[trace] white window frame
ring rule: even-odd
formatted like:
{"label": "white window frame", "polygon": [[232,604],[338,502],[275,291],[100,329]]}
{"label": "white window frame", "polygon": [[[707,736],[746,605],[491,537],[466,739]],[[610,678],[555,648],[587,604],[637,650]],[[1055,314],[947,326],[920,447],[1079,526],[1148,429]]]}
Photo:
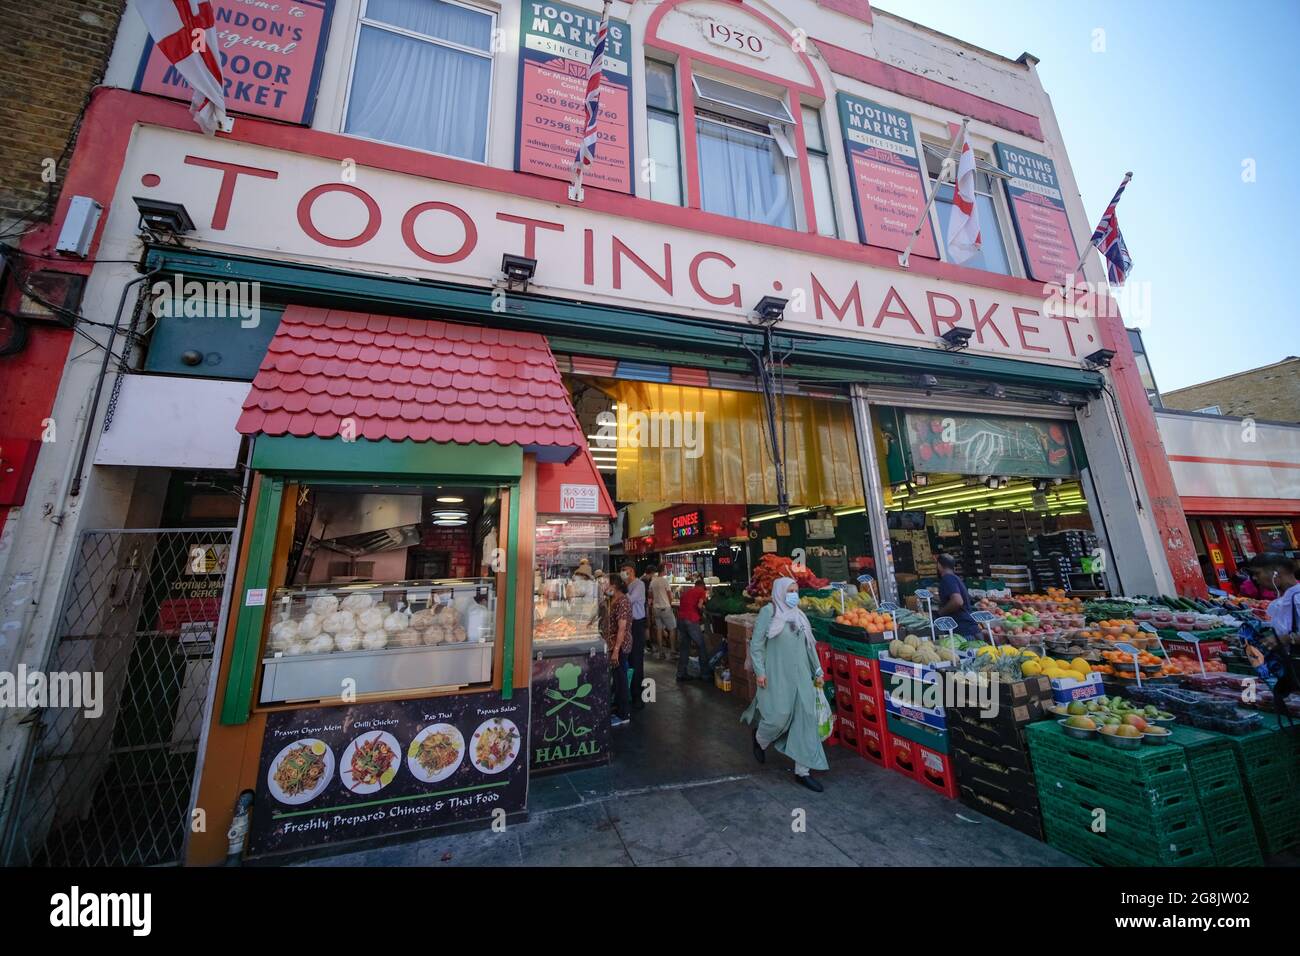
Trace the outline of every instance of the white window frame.
{"label": "white window frame", "polygon": [[[987,154],[972,145],[978,171],[989,177],[991,189],[989,193],[979,192],[977,176],[977,193],[990,197],[998,222],[1004,251],[1009,267],[1009,277],[1026,278],[1019,246],[1019,239],[1007,205],[1005,190],[997,186],[999,177],[987,169],[998,169]],[[941,142],[937,138],[922,136],[921,155],[927,190],[934,190],[938,187],[929,173],[927,150],[936,150],[945,156],[950,146],[950,142]],[[940,218],[941,210],[936,196],[930,216],[942,261],[948,262]],[[1002,274],[989,271],[993,275]]]}
{"label": "white window frame", "polygon": [[[804,138],[807,167],[810,181],[813,174],[812,167],[812,158],[815,154],[826,162],[827,187],[830,192],[832,223],[832,231],[829,236],[818,232],[823,238],[844,239],[844,231],[841,225],[837,199],[835,171],[831,154],[831,141],[828,134],[823,105],[798,104],[800,113],[799,122],[804,128]],[[805,113],[811,113],[816,117],[822,141],[822,148],[814,148],[809,145],[808,134],[803,118]]]}
{"label": "white window frame", "polygon": [[[682,208],[688,206],[689,186],[688,188],[680,88],[679,64],[647,55],[644,59],[644,69],[648,74],[651,63],[657,67],[668,70],[671,74],[673,86],[674,106],[672,110],[650,105],[649,101],[648,88],[642,91],[646,114],[645,139],[645,158],[654,159],[650,152],[650,115],[672,116],[675,124],[676,142],[676,162],[679,200],[675,207]],[[666,200],[655,199],[647,194],[646,198],[669,205],[674,205]]]}
{"label": "white window frame", "polygon": [[[721,76],[706,71],[698,74],[692,69],[690,77],[694,94],[690,120],[693,124],[701,119],[724,126],[729,119],[738,124],[736,128],[768,137],[786,161],[791,194],[791,203],[794,214],[794,224],[791,229],[798,232],[807,232],[808,223],[804,200],[801,157],[797,154],[795,128],[801,121],[786,100],[787,93],[771,93],[748,85],[729,74]],[[696,75],[706,80],[765,97],[779,103],[784,115],[773,115],[701,96]],[[786,139],[794,151],[795,156],[786,156],[770,127],[774,124],[788,128]],[[703,180],[700,174],[699,147],[697,135],[695,163],[698,179]],[[688,186],[683,179],[683,198],[689,195]],[[684,123],[688,117],[681,113],[679,103],[679,116]]]}
{"label": "white window frame", "polygon": [[[694,122],[707,122],[719,126],[726,126],[765,137],[772,141],[773,146],[786,162],[791,205],[794,215],[794,225],[790,227],[776,226],[772,228],[790,228],[796,231],[806,231],[806,217],[802,201],[802,182],[800,176],[798,156],[788,157],[782,152],[778,138],[772,132],[769,125],[731,116],[706,108],[702,109],[697,100],[691,117]],[[696,153],[696,168],[700,169],[699,147],[697,134]],[[753,222],[746,219],[736,219],[743,222]],[[703,198],[701,194],[701,207],[703,210]],[[753,223],[757,225],[768,225],[764,223]],[[703,177],[700,172],[701,187]]]}
{"label": "white window frame", "polygon": [[[365,141],[378,143],[412,151],[485,166],[490,164],[492,137],[492,111],[495,94],[497,54],[490,48],[486,51],[402,28],[384,21],[369,19],[367,15],[369,0],[360,0],[358,15],[352,38],[351,58],[348,67],[347,81],[339,125],[341,134]],[[489,61],[490,69],[487,102],[489,117],[486,127],[482,160],[469,158],[362,135],[347,131],[347,126],[360,38],[363,28],[367,26],[412,39],[474,55]],[[490,17],[490,36],[497,37],[498,10],[483,5],[455,0],[439,0],[447,5],[465,8]]]}

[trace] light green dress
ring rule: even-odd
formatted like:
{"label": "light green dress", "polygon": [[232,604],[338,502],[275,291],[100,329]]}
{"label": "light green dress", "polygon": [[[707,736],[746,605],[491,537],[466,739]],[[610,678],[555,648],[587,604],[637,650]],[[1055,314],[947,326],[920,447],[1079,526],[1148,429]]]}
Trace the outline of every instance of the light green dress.
{"label": "light green dress", "polygon": [[822,693],[812,682],[820,664],[804,636],[791,624],[778,637],[770,638],[767,634],[774,614],[769,604],[759,612],[749,647],[755,675],[767,677],[767,687],[758,687],[755,698],[741,717],[743,722],[753,723],[757,715],[759,732],[763,739],[772,741],[776,749],[797,763],[814,770],[825,770],[829,768],[818,729],[816,695]]}

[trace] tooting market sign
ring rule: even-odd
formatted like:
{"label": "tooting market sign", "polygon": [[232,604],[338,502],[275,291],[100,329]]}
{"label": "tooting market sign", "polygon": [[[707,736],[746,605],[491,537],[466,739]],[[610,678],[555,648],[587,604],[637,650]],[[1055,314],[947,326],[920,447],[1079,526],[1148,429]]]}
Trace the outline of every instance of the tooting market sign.
{"label": "tooting market sign", "polygon": [[532,290],[611,304],[744,322],[761,296],[787,297],[785,328],[937,348],[936,339],[954,325],[972,329],[971,351],[1073,365],[1100,345],[1094,320],[1079,310],[1047,309],[1050,298],[985,288],[656,223],[642,222],[571,206],[302,155],[145,126],[134,137],[113,208],[119,226],[109,232],[127,243],[134,228],[131,197],[143,191],[169,201],[183,198],[197,226],[193,239],[242,251],[255,250],[352,269],[436,278],[477,286],[490,286],[498,277],[503,252],[539,259]]}

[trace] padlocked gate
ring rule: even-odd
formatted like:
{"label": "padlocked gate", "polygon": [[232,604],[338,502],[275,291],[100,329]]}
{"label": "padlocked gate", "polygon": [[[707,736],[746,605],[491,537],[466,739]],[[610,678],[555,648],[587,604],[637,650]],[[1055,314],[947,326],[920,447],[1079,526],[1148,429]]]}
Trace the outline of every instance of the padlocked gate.
{"label": "padlocked gate", "polygon": [[100,687],[98,715],[87,715],[87,708],[48,707],[38,710],[3,846],[5,865],[68,866],[166,865],[180,863],[197,763],[205,706],[213,673],[213,656],[230,569],[233,528],[88,531],[83,534],[58,619],[58,635],[45,671],[47,679],[88,674]]}

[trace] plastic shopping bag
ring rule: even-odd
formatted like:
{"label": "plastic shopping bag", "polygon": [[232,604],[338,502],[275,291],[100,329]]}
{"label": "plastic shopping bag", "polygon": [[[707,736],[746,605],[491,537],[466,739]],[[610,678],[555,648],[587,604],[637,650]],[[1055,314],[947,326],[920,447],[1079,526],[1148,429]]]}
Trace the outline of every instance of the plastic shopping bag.
{"label": "plastic shopping bag", "polygon": [[830,704],[821,688],[816,688],[817,715],[820,739],[824,741],[830,737],[833,729],[834,714]]}

